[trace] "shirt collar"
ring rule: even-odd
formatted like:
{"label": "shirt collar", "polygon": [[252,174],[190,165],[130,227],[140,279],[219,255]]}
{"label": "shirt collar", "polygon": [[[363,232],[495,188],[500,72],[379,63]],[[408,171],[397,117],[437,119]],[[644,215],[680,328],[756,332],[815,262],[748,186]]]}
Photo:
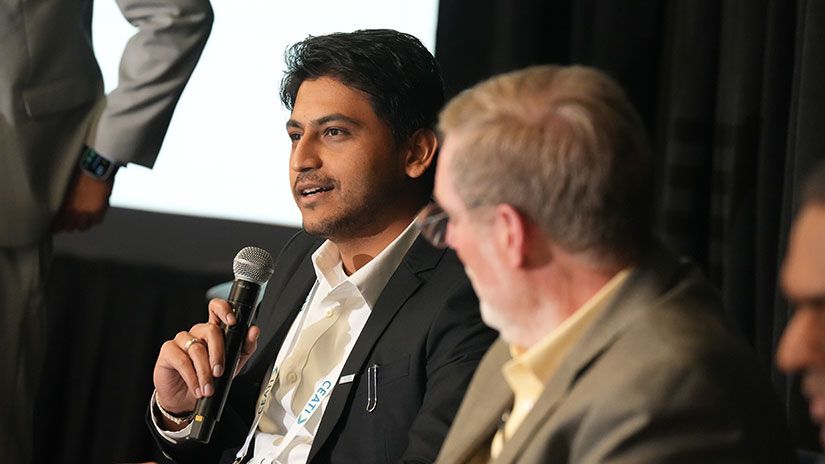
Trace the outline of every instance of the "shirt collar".
{"label": "shirt collar", "polygon": [[327,240],[311,255],[317,278],[333,289],[345,282],[349,282],[360,294],[371,310],[374,306],[390,278],[417,237],[419,232],[412,221],[405,230],[377,255],[365,265],[349,276],[345,275],[338,247],[332,242]]}
{"label": "shirt collar", "polygon": [[[574,313],[535,345],[521,353],[515,345],[510,345],[510,351],[514,358],[503,366],[505,376],[510,384],[528,382],[535,385],[538,381],[542,386],[554,374],[568,353],[586,330],[591,326],[593,322],[624,282],[630,273],[630,269],[624,269],[617,274]],[[521,379],[514,379],[512,375],[508,375],[509,370]],[[530,380],[525,379],[524,374],[529,374]]]}

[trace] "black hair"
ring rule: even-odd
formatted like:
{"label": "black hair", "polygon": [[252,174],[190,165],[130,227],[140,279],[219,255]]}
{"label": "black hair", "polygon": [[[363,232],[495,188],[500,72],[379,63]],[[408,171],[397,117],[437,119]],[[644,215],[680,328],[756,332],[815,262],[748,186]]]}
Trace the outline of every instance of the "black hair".
{"label": "black hair", "polygon": [[439,67],[434,57],[418,39],[411,35],[388,29],[376,29],[317,36],[312,36],[287,48],[285,55],[287,69],[281,83],[281,100],[287,109],[293,110],[299,87],[304,80],[331,77],[350,87],[366,93],[377,116],[389,126],[397,147],[420,128],[434,129],[437,122],[438,112],[444,104],[445,96]]}

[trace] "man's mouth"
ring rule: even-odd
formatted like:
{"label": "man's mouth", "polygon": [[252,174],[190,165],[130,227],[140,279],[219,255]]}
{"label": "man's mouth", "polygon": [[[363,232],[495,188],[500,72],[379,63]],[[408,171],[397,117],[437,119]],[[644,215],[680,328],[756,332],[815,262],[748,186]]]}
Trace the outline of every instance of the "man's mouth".
{"label": "man's mouth", "polygon": [[812,419],[817,423],[821,424],[825,423],[825,371],[819,370],[813,371],[806,371],[802,379],[802,393],[808,399],[809,405],[809,413]]}
{"label": "man's mouth", "polygon": [[825,423],[825,399],[820,397],[808,397],[809,403],[809,413],[811,418],[817,423],[821,424]]}
{"label": "man's mouth", "polygon": [[331,191],[334,187],[313,187],[309,188],[306,188],[299,191],[303,197],[310,197],[324,192]]}

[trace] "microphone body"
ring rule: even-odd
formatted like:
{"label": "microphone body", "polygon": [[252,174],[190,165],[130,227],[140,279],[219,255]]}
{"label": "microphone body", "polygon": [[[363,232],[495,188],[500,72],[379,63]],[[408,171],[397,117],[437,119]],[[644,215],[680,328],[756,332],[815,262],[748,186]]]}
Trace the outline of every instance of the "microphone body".
{"label": "microphone body", "polygon": [[[220,419],[238,365],[248,329],[254,320],[262,285],[269,279],[273,271],[271,256],[265,251],[251,246],[240,251],[235,259],[235,278],[227,301],[232,308],[237,322],[231,326],[224,326],[225,369],[222,375],[213,379],[214,392],[212,396],[199,399],[196,404],[192,426],[188,439],[208,444],[216,424]],[[242,253],[251,249],[265,255],[262,263],[253,262],[252,273],[244,267],[239,273],[239,259],[243,260],[242,265],[249,266],[250,262],[242,257]]]}

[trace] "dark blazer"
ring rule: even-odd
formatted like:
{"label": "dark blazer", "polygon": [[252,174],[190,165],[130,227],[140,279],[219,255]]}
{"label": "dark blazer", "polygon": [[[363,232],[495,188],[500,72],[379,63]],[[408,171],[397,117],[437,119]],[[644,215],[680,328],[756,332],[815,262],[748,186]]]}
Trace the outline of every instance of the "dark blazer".
{"label": "dark blazer", "polygon": [[[746,343],[724,322],[716,292],[693,264],[679,262],[658,244],[638,265],[598,317],[571,350],[520,427],[508,441],[494,463],[786,463],[792,459],[783,415],[767,380]],[[514,398],[501,373],[501,366],[511,358],[506,343],[500,340],[494,344],[481,362],[437,461],[447,464],[468,462],[478,451],[487,451],[503,412],[510,409]]]}
{"label": "dark blazer", "polygon": [[[355,374],[354,382],[336,385],[331,395],[312,446],[308,462],[320,463],[361,463],[432,462],[436,456],[475,368],[496,335],[481,322],[476,296],[454,252],[433,248],[420,237],[414,243],[385,287],[344,366],[341,375]],[[261,332],[258,349],[233,384],[229,402],[208,446],[185,442],[174,446],[157,436],[161,448],[178,462],[217,462],[231,462],[244,439],[252,422],[255,402],[287,333],[316,278],[310,256],[324,241],[300,231],[285,247],[276,263],[276,271],[266,290],[257,319]],[[366,369],[375,364],[379,365],[376,408],[367,412]]]}

